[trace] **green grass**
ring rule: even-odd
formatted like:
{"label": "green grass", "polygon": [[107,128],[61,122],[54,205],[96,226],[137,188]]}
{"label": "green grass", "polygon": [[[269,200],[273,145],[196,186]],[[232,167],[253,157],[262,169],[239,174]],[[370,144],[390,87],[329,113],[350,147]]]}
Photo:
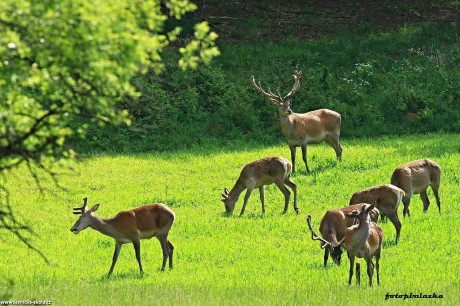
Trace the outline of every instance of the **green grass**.
{"label": "green grass", "polygon": [[[443,294],[445,299],[423,301],[429,303],[458,304],[460,289],[459,221],[460,135],[448,134],[433,134],[356,140],[343,139],[343,163],[337,163],[332,149],[325,145],[310,146],[308,151],[311,174],[307,176],[300,161],[293,179],[298,186],[300,214],[296,216],[291,203],[287,214],[282,216],[283,196],[274,185],[266,187],[266,214],[262,215],[257,191],[252,195],[242,218],[237,216],[242,205],[241,197],[232,216],[227,218],[219,196],[224,187],[231,188],[244,164],[265,156],[290,155],[286,144],[266,148],[235,145],[219,148],[209,146],[178,152],[131,155],[96,155],[81,157],[74,163],[74,172],[62,174],[59,182],[69,190],[63,191],[48,184],[49,192],[40,196],[33,181],[24,170],[8,176],[8,187],[18,216],[29,222],[37,235],[31,237],[33,243],[44,251],[54,265],[47,265],[33,252],[27,249],[11,236],[3,235],[0,242],[0,273],[2,277],[0,295],[10,300],[50,300],[55,305],[249,304],[379,304],[384,302],[386,293]],[[322,266],[322,251],[318,243],[311,241],[305,221],[306,214],[311,214],[316,230],[325,210],[346,206],[353,192],[378,184],[388,183],[393,169],[400,164],[424,157],[432,158],[442,166],[441,189],[442,217],[438,214],[431,189],[428,195],[432,204],[426,215],[422,211],[422,203],[417,195],[411,202],[411,217],[403,220],[400,244],[392,245],[396,231],[390,222],[382,224],[386,241],[381,260],[381,285],[369,289],[364,268],[361,286],[348,286],[348,258],[338,267],[330,263],[326,270]],[[112,239],[90,229],[75,236],[69,230],[77,218],[71,212],[71,208],[81,204],[83,196],[88,196],[91,204],[100,203],[98,216],[111,217],[119,211],[152,202],[165,202],[176,212],[176,221],[170,233],[170,239],[175,246],[175,268],[161,273],[161,249],[157,240],[142,240],[141,253],[145,274],[140,277],[132,245],[123,247],[112,278],[105,277],[110,265],[114,244]],[[8,289],[8,280],[14,281]]]}

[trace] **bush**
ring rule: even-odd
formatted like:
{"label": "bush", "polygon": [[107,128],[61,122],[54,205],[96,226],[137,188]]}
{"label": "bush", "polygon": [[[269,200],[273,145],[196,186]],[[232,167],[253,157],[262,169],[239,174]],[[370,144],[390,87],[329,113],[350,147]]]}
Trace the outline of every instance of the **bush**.
{"label": "bush", "polygon": [[167,150],[198,145],[210,141],[215,144],[236,140],[268,144],[283,141],[279,127],[276,108],[272,104],[253,89],[249,82],[249,77],[254,74],[265,88],[280,89],[281,93],[287,93],[293,85],[292,72],[296,69],[303,71],[300,89],[293,98],[292,107],[295,112],[301,113],[320,108],[330,108],[342,114],[342,135],[352,137],[443,131],[448,132],[460,132],[460,106],[458,86],[460,82],[460,43],[456,37],[456,24],[440,25],[425,24],[413,27],[405,27],[386,33],[378,33],[369,29],[338,38],[332,38],[315,41],[287,41],[277,44],[271,43],[237,46],[221,46],[222,56],[211,65],[184,72],[177,68],[172,58],[167,64],[167,72],[160,76],[152,74],[135,78],[133,82],[142,94],[138,101],[126,100],[124,107],[128,108],[134,120],[131,127],[95,129],[86,145],[101,150],[128,151]]}

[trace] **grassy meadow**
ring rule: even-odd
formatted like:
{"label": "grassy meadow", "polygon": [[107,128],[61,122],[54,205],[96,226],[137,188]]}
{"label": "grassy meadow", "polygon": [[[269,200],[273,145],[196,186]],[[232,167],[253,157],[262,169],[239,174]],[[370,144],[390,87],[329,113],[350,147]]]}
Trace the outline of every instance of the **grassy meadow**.
{"label": "grassy meadow", "polygon": [[[346,304],[350,305],[384,303],[386,294],[442,294],[444,299],[414,300],[409,301],[427,304],[458,304],[460,289],[460,256],[457,248],[460,243],[460,193],[460,134],[431,134],[398,137],[394,136],[368,139],[342,139],[343,163],[336,162],[334,151],[325,144],[309,146],[308,157],[312,174],[305,173],[299,149],[297,157],[297,172],[292,179],[298,185],[300,214],[296,216],[291,203],[287,214],[283,216],[283,195],[273,184],[265,189],[266,214],[262,215],[258,191],[252,194],[243,217],[238,217],[244,196],[239,199],[233,216],[226,217],[220,195],[224,187],[231,188],[245,163],[267,156],[289,156],[289,149],[285,143],[270,147],[237,143],[219,147],[209,145],[176,152],[112,155],[95,155],[79,156],[70,169],[61,173],[59,181],[66,190],[57,188],[50,181],[44,186],[49,190],[41,195],[25,168],[7,177],[11,203],[15,204],[17,217],[27,221],[34,230],[31,240],[54,264],[48,265],[35,253],[27,249],[9,234],[0,239],[0,275],[0,300],[50,300],[56,305],[246,304]],[[394,244],[395,229],[390,222],[382,224],[385,242],[381,260],[380,286],[369,287],[363,259],[361,286],[348,286],[348,260],[345,253],[340,267],[330,263],[326,269],[322,267],[323,253],[318,242],[311,240],[305,218],[310,213],[316,230],[326,210],[346,206],[353,192],[375,185],[388,183],[393,169],[400,164],[426,157],[435,160],[442,168],[440,193],[442,216],[438,214],[432,191],[428,193],[431,205],[426,214],[422,212],[422,202],[417,194],[411,201],[411,218],[403,219],[400,206],[400,217],[403,225],[399,245]],[[89,196],[89,205],[101,203],[97,214],[102,217],[113,217],[118,211],[153,202],[164,202],[176,212],[176,220],[169,237],[175,248],[174,269],[161,272],[161,247],[156,239],[141,241],[141,254],[145,273],[140,277],[132,245],[123,247],[112,278],[106,278],[114,247],[114,240],[90,229],[74,235],[69,230],[76,220],[71,208],[81,204],[84,196]],[[401,298],[385,301],[390,304],[402,303]]]}

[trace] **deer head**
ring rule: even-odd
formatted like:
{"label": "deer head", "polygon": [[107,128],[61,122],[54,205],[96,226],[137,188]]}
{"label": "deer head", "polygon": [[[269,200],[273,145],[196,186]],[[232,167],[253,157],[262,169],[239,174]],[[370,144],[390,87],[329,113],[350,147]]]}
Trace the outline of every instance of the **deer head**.
{"label": "deer head", "polygon": [[353,224],[356,225],[356,224],[360,224],[363,222],[370,222],[370,220],[369,213],[375,208],[376,202],[374,200],[373,204],[369,204],[363,205],[361,211],[354,210],[350,213],[345,213],[345,216],[348,217],[353,218],[354,220]]}
{"label": "deer head", "polygon": [[339,265],[340,265],[342,254],[343,252],[341,248],[340,241],[338,245],[334,245],[334,244],[328,241],[317,235],[313,228],[311,224],[311,215],[307,215],[307,223],[312,234],[312,238],[313,240],[317,240],[321,242],[321,247],[322,249],[327,248],[329,248],[330,255],[334,262],[335,262]]}
{"label": "deer head", "polygon": [[222,197],[221,200],[225,205],[226,212],[228,213],[232,213],[235,207],[237,199],[231,198],[229,194],[229,190],[226,188],[224,188],[224,193],[221,194]]}
{"label": "deer head", "polygon": [[73,208],[73,214],[79,214],[81,215],[74,225],[71,227],[70,231],[75,234],[77,234],[81,231],[87,228],[91,224],[91,220],[95,217],[91,213],[94,212],[99,208],[99,204],[95,204],[92,208],[88,210],[86,209],[88,198],[86,197],[83,199],[84,203],[82,207],[77,207]]}
{"label": "deer head", "polygon": [[286,96],[282,97],[278,90],[276,94],[274,94],[269,87],[268,92],[262,89],[260,81],[256,83],[254,76],[251,76],[250,80],[252,84],[257,91],[265,96],[277,107],[279,112],[281,116],[288,116],[292,114],[291,105],[291,99],[295,92],[299,89],[300,85],[301,72],[295,71],[293,76],[294,78],[294,84],[290,92]]}

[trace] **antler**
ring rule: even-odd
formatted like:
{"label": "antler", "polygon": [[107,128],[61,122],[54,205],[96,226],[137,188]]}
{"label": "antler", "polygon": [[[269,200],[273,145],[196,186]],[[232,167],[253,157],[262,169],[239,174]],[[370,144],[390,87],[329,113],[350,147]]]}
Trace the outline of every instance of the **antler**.
{"label": "antler", "polygon": [[300,85],[300,80],[302,72],[300,71],[295,71],[293,76],[295,81],[293,86],[291,90],[283,99],[283,100],[291,98],[294,93],[299,89]]}
{"label": "antler", "polygon": [[84,203],[82,207],[75,207],[74,206],[73,211],[74,209],[73,214],[82,214],[86,211],[87,201],[88,203],[88,198],[86,197],[84,198],[83,199]]}
{"label": "antler", "polygon": [[258,85],[256,82],[254,76],[251,76],[250,80],[255,89],[260,93],[264,95],[273,101],[274,100],[278,101],[282,101],[281,95],[280,95],[278,91],[278,95],[274,94],[269,87],[268,91],[269,92],[267,92],[262,89],[260,81],[259,80]]}
{"label": "antler", "polygon": [[227,199],[228,199],[229,195],[229,192],[227,188],[224,188],[224,193],[220,194],[222,195],[221,201],[223,201]]}
{"label": "antler", "polygon": [[312,240],[318,240],[324,243],[321,247],[323,249],[327,246],[332,246],[332,244],[326,240],[316,234],[311,224],[311,217],[309,214],[307,217],[307,222],[310,230],[312,234]]}

